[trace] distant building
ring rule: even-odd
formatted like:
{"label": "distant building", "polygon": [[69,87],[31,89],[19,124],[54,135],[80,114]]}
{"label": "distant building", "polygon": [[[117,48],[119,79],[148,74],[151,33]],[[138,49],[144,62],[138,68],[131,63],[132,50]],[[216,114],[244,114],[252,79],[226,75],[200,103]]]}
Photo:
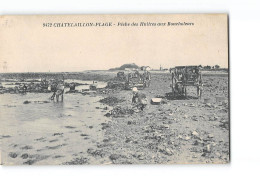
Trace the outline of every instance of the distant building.
{"label": "distant building", "polygon": [[142,66],[141,69],[143,71],[150,71],[151,69],[151,67],[149,66]]}
{"label": "distant building", "polygon": [[135,71],[139,69],[136,68],[125,68],[125,71]]}

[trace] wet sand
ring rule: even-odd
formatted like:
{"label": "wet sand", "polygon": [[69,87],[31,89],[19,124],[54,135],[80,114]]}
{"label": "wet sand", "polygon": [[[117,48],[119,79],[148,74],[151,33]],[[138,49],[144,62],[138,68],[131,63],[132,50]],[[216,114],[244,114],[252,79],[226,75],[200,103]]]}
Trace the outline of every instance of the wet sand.
{"label": "wet sand", "polygon": [[[111,121],[103,126],[106,130],[105,135],[107,139],[100,148],[103,153],[110,158],[113,163],[118,164],[171,164],[175,163],[179,164],[190,163],[188,164],[213,163],[229,163],[229,123],[228,90],[228,75],[209,75],[203,77],[204,89],[202,99],[196,99],[196,88],[188,88],[188,100],[167,100],[166,97],[161,105],[153,105],[149,103],[143,112],[131,105],[132,95],[131,91],[121,91],[107,95],[112,99],[118,100],[113,104],[114,110],[109,117]],[[146,94],[148,100],[157,96],[161,97],[165,97],[165,93],[171,92],[170,83],[171,78],[170,74],[153,74],[150,88],[138,91]],[[205,98],[209,98],[209,103],[204,103]],[[221,97],[222,101],[216,101],[216,97]]]}

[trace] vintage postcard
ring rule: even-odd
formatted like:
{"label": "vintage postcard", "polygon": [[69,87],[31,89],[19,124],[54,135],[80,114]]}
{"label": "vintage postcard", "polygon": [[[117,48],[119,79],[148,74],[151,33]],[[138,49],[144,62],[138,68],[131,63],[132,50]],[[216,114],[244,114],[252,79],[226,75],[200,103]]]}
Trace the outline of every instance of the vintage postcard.
{"label": "vintage postcard", "polygon": [[93,165],[116,164],[199,164],[204,163],[221,164],[230,162],[230,128],[229,105],[229,69],[228,46],[228,14],[157,14],[151,15],[21,15],[0,16],[0,156],[2,165]]}

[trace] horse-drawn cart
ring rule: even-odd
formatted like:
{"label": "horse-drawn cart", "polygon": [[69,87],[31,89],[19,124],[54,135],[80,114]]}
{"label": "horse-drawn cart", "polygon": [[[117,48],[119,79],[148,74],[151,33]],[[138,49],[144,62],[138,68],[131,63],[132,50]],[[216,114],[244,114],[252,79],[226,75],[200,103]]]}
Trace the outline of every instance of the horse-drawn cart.
{"label": "horse-drawn cart", "polygon": [[172,95],[175,97],[187,97],[187,87],[190,86],[195,86],[197,89],[197,97],[200,98],[201,98],[202,94],[202,77],[199,66],[177,66],[179,67],[171,68],[170,71],[172,75],[172,85],[171,83],[172,91]]}
{"label": "horse-drawn cart", "polygon": [[130,73],[128,74],[126,79],[125,86],[126,89],[132,89],[133,87],[137,87],[139,89],[145,89],[143,88],[148,87],[150,86],[151,78],[151,73],[147,71],[146,71],[142,73],[138,72],[140,71],[136,71],[132,73]]}

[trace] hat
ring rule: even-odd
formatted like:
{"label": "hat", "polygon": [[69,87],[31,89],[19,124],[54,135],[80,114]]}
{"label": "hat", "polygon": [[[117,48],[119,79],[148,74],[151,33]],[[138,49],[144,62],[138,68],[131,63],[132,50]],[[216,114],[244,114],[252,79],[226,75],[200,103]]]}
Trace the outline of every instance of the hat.
{"label": "hat", "polygon": [[132,91],[135,92],[137,92],[139,90],[135,87],[133,87]]}

